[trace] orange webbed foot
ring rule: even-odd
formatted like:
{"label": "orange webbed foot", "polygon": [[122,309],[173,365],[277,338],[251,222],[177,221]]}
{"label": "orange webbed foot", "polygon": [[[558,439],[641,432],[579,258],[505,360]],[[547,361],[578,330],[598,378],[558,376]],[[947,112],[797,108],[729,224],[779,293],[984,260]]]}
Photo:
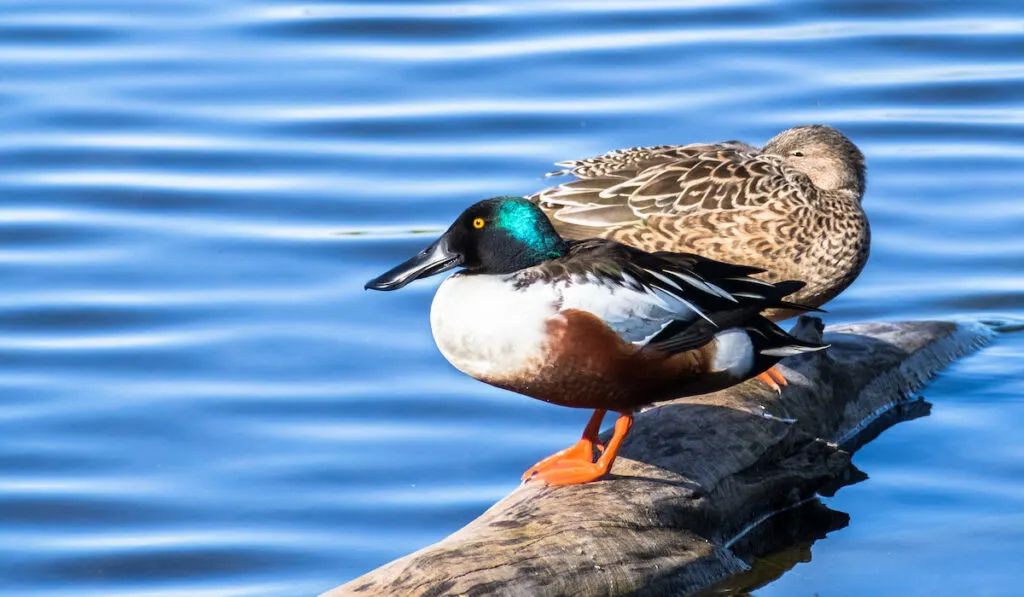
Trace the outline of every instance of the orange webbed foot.
{"label": "orange webbed foot", "polygon": [[[563,463],[570,463],[581,462],[589,464],[593,462],[593,449],[595,445],[592,441],[585,438],[580,440],[571,447],[561,450],[539,461],[529,469],[522,475],[521,479],[525,481],[536,474],[543,472]],[[603,445],[597,444],[600,450],[604,449]]]}
{"label": "orange webbed foot", "polygon": [[581,439],[574,445],[549,456],[538,462],[524,473],[521,478],[525,482],[536,474],[565,461],[593,463],[593,450],[595,446],[603,453],[605,448],[598,438],[601,423],[606,413],[606,410],[595,410],[590,419],[584,431]]}
{"label": "orange webbed foot", "polygon": [[598,479],[607,473],[611,466],[605,467],[600,462],[563,461],[551,467],[537,473],[535,478],[551,486],[560,486],[587,483]]}
{"label": "orange webbed foot", "polygon": [[788,382],[777,368],[773,366],[766,371],[758,375],[757,377],[772,389],[781,395],[783,387],[787,386]]}
{"label": "orange webbed foot", "polygon": [[[543,481],[548,485],[557,486],[579,484],[596,480],[610,471],[622,441],[631,428],[633,420],[632,414],[622,414],[616,422],[613,435],[608,445],[597,462],[577,459],[562,459],[547,466],[532,475],[528,480],[537,479]],[[588,425],[588,431],[592,426]],[[596,424],[599,425],[599,419]]]}
{"label": "orange webbed foot", "polygon": [[[760,374],[757,377],[782,397],[782,388],[789,384],[777,367],[773,367]],[[768,419],[778,420],[785,423],[795,423],[797,420],[787,415],[780,417],[772,415],[766,411],[764,406],[760,406],[762,411],[761,416]],[[785,410],[785,406],[782,406],[783,410]]]}

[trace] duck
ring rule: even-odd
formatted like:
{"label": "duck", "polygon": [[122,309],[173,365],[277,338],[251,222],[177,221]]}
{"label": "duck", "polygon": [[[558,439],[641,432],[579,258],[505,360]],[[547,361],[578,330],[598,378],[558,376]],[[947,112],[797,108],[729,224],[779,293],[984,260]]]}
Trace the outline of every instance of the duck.
{"label": "duck", "polygon": [[[468,206],[439,238],[414,256],[364,284],[367,290],[395,291],[416,280],[456,270],[440,284],[431,303],[429,320],[434,341],[445,359],[458,370],[482,382],[555,405],[594,411],[579,442],[536,463],[523,474],[523,482],[539,481],[555,486],[594,482],[610,470],[638,409],[655,402],[718,391],[763,373],[784,357],[827,348],[792,337],[760,313],[768,309],[810,310],[784,298],[802,289],[802,281],[769,282],[752,277],[759,268],[722,262],[691,253],[649,252],[606,238],[575,240],[563,238],[543,210],[534,202],[522,197],[493,197]],[[607,446],[597,436],[608,411],[619,413]]]}
{"label": "duck", "polygon": [[[764,271],[753,276],[769,281],[796,279],[806,284],[791,297],[794,303],[819,308],[841,293],[856,279],[869,259],[871,228],[861,204],[866,187],[866,161],[860,149],[838,129],[820,124],[798,126],[782,131],[760,148],[738,141],[628,148],[585,159],[556,162],[563,168],[547,176],[573,176],[576,180],[547,188],[527,197],[547,214],[558,232],[567,239],[606,238],[647,251],[688,251],[716,260],[752,266]],[[793,309],[770,309],[764,316],[777,323],[798,313]]]}
{"label": "duck", "polygon": [[[764,271],[754,275],[769,281],[795,279],[806,282],[791,301],[817,309],[838,295],[854,281],[866,265],[870,250],[870,225],[861,204],[866,187],[866,160],[858,147],[839,130],[823,124],[796,126],[783,131],[759,148],[740,141],[638,147],[616,150],[590,158],[555,163],[563,168],[547,176],[573,175],[576,180],[539,191],[527,197],[542,208],[563,236],[571,239],[606,238],[648,251],[690,251],[717,260],[753,266]],[[773,367],[758,377],[779,394],[787,382],[781,371]],[[764,316],[773,321],[782,321],[800,312],[793,309],[770,309]]]}

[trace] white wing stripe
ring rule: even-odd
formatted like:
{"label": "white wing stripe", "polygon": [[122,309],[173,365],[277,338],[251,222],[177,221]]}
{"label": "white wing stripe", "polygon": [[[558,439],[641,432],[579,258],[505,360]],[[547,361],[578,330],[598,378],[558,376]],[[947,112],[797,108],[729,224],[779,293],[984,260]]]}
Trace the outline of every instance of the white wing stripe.
{"label": "white wing stripe", "polygon": [[[698,308],[688,301],[676,295],[659,290],[657,290],[657,294],[669,297],[691,311],[695,313],[713,325],[715,325],[713,321]],[[677,310],[675,314],[679,314]]]}
{"label": "white wing stripe", "polygon": [[704,292],[724,298],[733,302],[738,302],[731,295],[720,288],[697,278],[681,272],[671,270],[667,270],[667,273],[678,278],[692,286]]}
{"label": "white wing stripe", "polygon": [[659,273],[657,271],[644,269],[645,271],[660,280],[672,287],[680,291],[683,291],[682,287],[680,287],[677,283],[666,276]]}

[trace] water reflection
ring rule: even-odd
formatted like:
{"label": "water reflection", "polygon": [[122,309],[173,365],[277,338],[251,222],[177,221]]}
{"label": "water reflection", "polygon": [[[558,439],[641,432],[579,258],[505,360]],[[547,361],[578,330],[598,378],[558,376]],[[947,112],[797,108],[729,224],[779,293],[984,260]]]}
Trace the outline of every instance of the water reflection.
{"label": "water reflection", "polygon": [[832,532],[846,527],[851,520],[848,514],[830,509],[822,503],[820,499],[815,498],[797,507],[776,514],[747,533],[730,547],[736,555],[749,563],[750,569],[720,582],[699,593],[697,597],[736,597],[745,596],[779,578],[798,564],[810,562],[812,545]]}
{"label": "water reflection", "polygon": [[[797,565],[812,561],[812,546],[832,532],[845,528],[852,521],[849,514],[829,508],[820,498],[815,497],[797,506],[774,514],[729,543],[729,548],[740,558],[750,565],[750,569],[719,582],[699,593],[699,597],[742,597],[778,579]],[[841,448],[853,453],[876,438],[885,430],[899,423],[929,416],[933,405],[922,399],[918,398],[899,403],[864,427],[849,440],[841,444]],[[851,464],[839,475],[819,490],[818,494],[824,497],[834,497],[839,490],[868,480],[870,475]]]}

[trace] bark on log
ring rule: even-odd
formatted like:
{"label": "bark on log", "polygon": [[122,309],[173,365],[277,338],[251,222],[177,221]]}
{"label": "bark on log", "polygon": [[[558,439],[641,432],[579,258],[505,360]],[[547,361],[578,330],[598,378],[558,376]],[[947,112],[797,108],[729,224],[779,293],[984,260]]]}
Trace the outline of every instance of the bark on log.
{"label": "bark on log", "polygon": [[[732,580],[753,587],[764,582],[747,562],[770,551],[796,562],[810,542],[846,522],[842,514],[825,509],[814,497],[865,477],[850,465],[850,454],[894,422],[927,414],[928,404],[911,397],[939,368],[987,343],[995,333],[982,323],[923,322],[867,323],[832,327],[824,337],[832,346],[828,351],[788,358],[781,367],[789,383],[781,399],[759,382],[748,382],[721,392],[663,403],[640,414],[609,477],[586,485],[551,488],[536,483],[524,484],[459,531],[439,542],[388,564],[328,592],[325,596],[523,596],[686,595]],[[793,333],[810,341],[820,338],[823,326],[817,318],[801,317]]]}

